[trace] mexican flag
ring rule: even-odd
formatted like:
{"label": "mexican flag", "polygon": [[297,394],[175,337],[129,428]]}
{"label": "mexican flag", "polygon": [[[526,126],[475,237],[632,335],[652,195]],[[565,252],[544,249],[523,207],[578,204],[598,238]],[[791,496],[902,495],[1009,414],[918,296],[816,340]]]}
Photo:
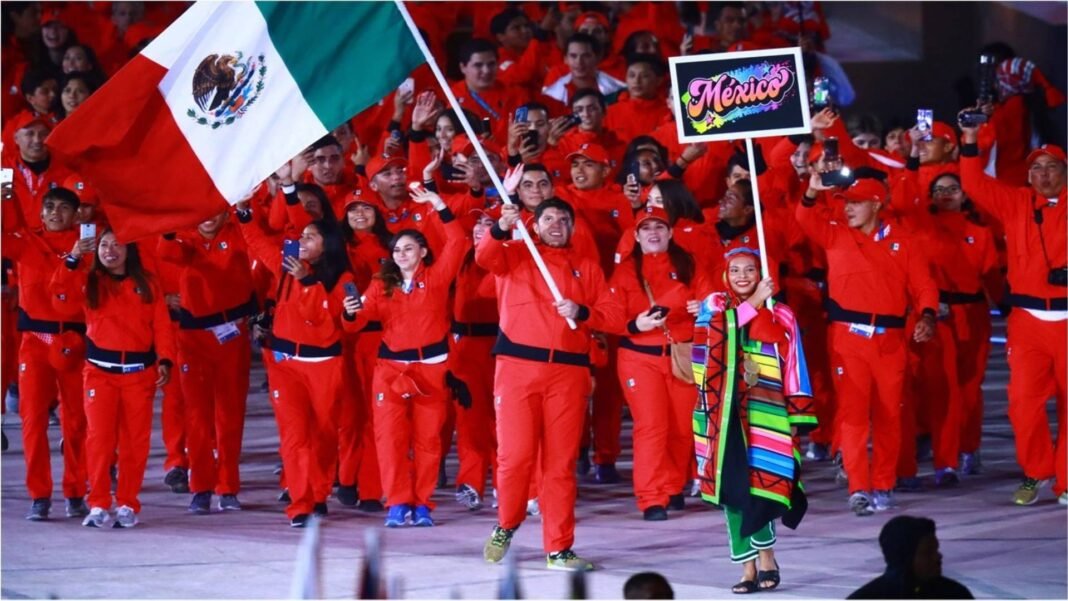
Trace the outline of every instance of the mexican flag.
{"label": "mexican flag", "polygon": [[104,209],[120,240],[128,241],[193,225],[235,204],[286,161],[348,119],[383,98],[425,60],[397,5],[392,2],[216,2],[198,1],[54,130],[46,142],[54,154],[98,191]]}

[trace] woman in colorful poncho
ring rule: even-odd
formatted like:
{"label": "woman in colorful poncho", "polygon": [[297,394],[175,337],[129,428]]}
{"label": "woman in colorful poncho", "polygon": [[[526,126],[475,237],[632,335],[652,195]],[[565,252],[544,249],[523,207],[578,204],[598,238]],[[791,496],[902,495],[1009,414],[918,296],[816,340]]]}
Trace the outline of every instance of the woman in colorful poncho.
{"label": "woman in colorful poncho", "polygon": [[796,429],[815,427],[807,370],[795,317],[787,306],[776,302],[770,311],[763,306],[775,291],[771,278],[760,280],[759,253],[742,247],[725,255],[727,291],[715,293],[688,307],[696,316],[693,361],[699,399],[694,414],[695,442],[702,499],[724,508],[728,529],[732,562],[743,564],[743,578],[731,591],[740,595],[778,587],[781,578],[772,548],[776,541],[774,520],[781,518],[786,527],[796,528],[807,507],[799,476],[800,457]]}

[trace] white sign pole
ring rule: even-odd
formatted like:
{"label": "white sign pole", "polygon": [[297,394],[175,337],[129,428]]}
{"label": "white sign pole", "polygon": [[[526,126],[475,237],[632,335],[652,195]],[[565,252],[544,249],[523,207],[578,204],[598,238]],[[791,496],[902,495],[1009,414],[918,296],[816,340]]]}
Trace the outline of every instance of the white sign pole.
{"label": "white sign pole", "polygon": [[[499,194],[503,202],[512,204],[509,194],[489,161],[484,149],[435,60],[426,45],[416,25],[401,0],[394,0],[395,5],[403,17],[414,39],[424,56],[434,75],[442,91],[447,97],[450,104]],[[564,300],[521,218],[516,224],[521,238],[525,243],[553,297],[557,301]],[[576,329],[577,325],[572,319],[566,318],[570,329]]]}
{"label": "white sign pole", "polygon": [[[770,273],[767,250],[764,231],[763,220],[756,167],[755,162],[754,148],[752,138],[745,138],[751,186],[753,194],[754,213],[755,217],[762,273],[764,277],[773,277],[777,278],[779,274],[774,274]],[[767,305],[770,309],[770,298]]]}

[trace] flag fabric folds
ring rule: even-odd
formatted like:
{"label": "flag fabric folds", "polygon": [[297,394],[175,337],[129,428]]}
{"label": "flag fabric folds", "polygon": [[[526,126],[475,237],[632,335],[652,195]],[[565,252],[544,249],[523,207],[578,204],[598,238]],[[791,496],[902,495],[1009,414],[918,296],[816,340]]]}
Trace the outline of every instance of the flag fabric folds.
{"label": "flag fabric folds", "polygon": [[251,189],[306,146],[391,92],[424,58],[395,4],[388,2],[199,2],[190,8],[53,131],[46,143],[57,157],[94,187],[120,240],[128,241],[193,225],[240,201]]}

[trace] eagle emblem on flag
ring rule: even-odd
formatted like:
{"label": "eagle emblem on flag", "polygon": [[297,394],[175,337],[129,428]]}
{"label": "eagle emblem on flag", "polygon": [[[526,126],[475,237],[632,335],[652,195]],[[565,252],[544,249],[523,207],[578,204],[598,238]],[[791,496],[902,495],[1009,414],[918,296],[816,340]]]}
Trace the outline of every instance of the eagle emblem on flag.
{"label": "eagle emblem on flag", "polygon": [[201,125],[209,125],[213,129],[230,124],[244,115],[259,97],[264,88],[264,79],[267,72],[264,55],[245,57],[242,52],[236,51],[232,54],[211,54],[204,58],[195,71],[192,79],[191,90],[196,107],[190,107],[186,114]]}

